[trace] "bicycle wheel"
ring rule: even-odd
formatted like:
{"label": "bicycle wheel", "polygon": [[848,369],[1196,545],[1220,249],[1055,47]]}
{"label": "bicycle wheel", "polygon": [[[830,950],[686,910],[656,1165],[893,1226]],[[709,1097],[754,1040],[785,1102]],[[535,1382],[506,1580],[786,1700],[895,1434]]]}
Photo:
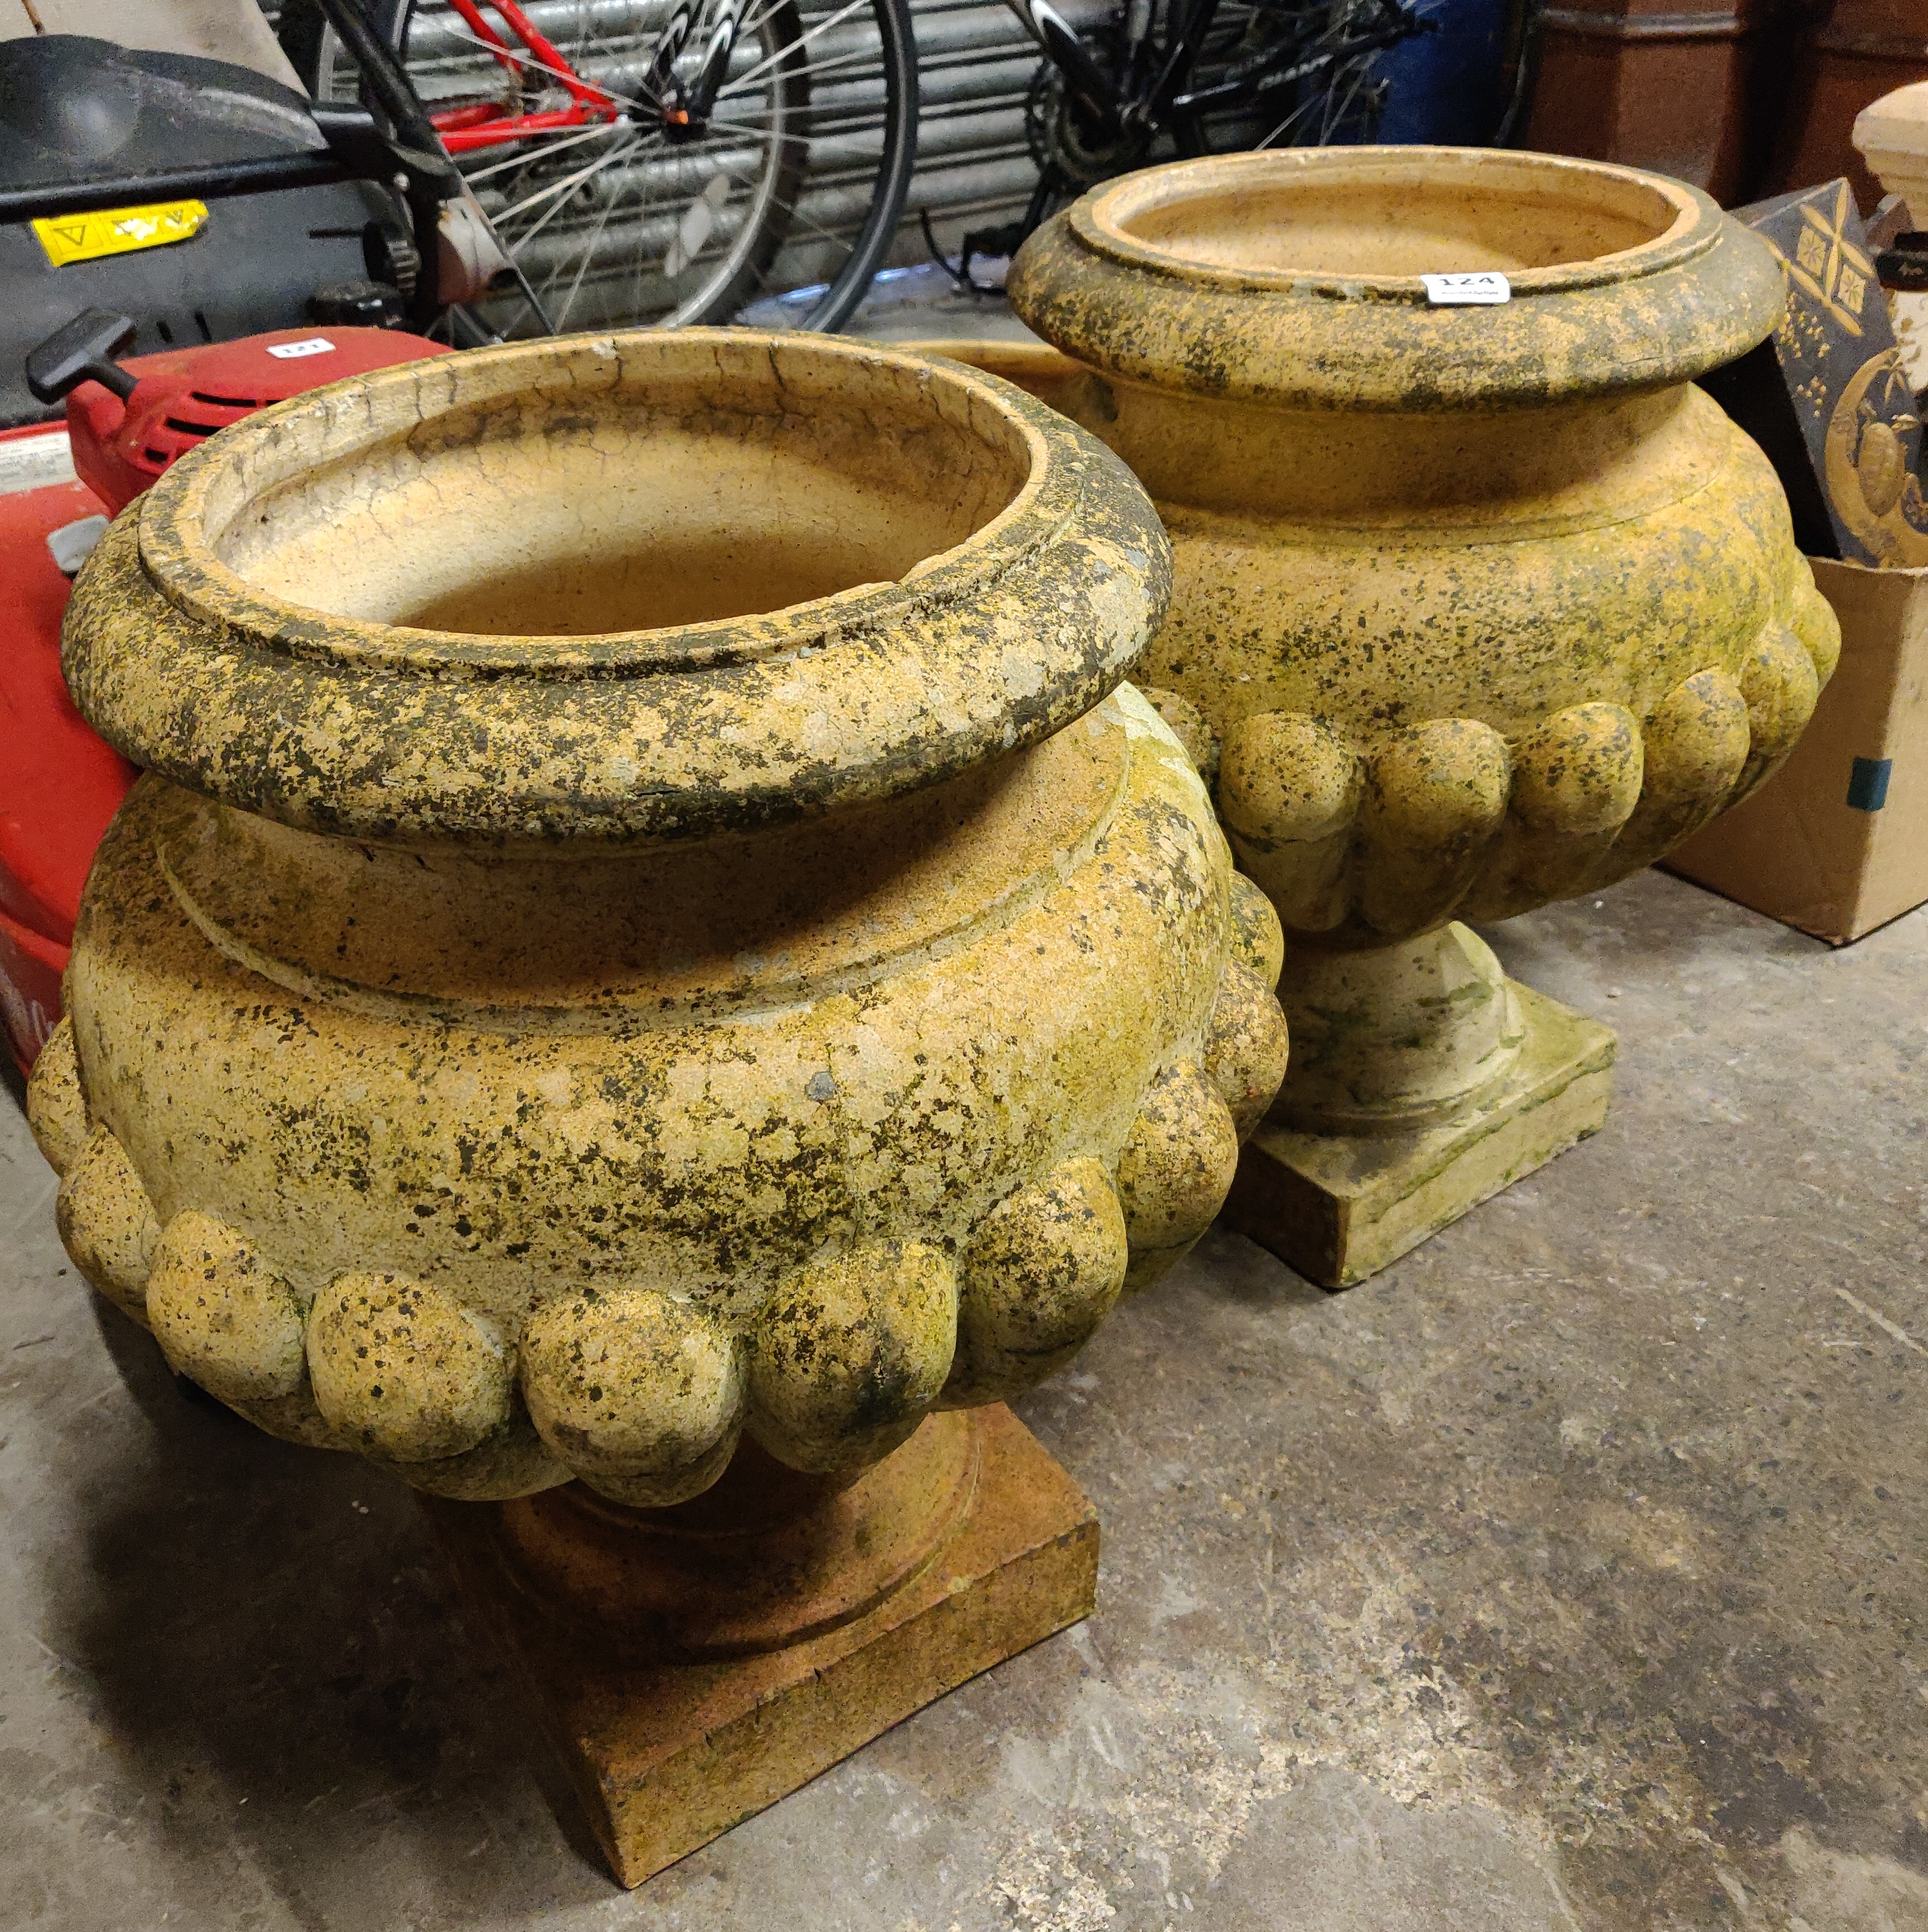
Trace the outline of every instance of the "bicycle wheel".
{"label": "bicycle wheel", "polygon": [[[728,322],[761,296],[803,287],[812,292],[797,326],[838,328],[860,303],[894,236],[914,161],[917,104],[915,49],[907,0],[524,0],[524,14],[568,70],[613,103],[614,117],[587,126],[554,127],[456,153],[458,164],[555,329]],[[483,0],[482,15],[515,56],[505,62],[449,0],[378,0],[369,11],[440,127],[566,108],[570,99],[556,64],[541,59]],[[318,101],[353,100],[360,89],[353,64],[311,0],[284,10],[283,38]],[[732,14],[740,24],[711,113],[698,124],[676,124],[674,90],[691,85],[717,29]],[[482,319],[503,336],[534,332],[540,327],[527,301],[513,292],[485,305]],[[648,76],[666,30],[682,33],[669,90],[652,90]]]}

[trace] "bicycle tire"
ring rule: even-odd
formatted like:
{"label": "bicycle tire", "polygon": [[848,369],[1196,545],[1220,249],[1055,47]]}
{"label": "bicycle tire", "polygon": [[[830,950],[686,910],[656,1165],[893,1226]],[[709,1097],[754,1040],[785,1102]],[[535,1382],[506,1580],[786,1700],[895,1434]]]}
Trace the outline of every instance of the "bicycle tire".
{"label": "bicycle tire", "polygon": [[[686,299],[668,301],[642,271],[644,247],[662,249],[662,227],[677,204],[639,202],[605,248],[611,212],[596,217],[593,170],[581,186],[551,195],[568,218],[557,225],[552,211],[518,229],[500,194],[482,193],[504,242],[562,328],[641,322],[663,326],[731,321],[751,302],[780,291],[806,263],[824,271],[815,299],[794,326],[822,331],[840,328],[860,303],[896,235],[914,165],[917,112],[917,56],[908,0],[752,0],[746,32],[758,37],[745,74],[752,86],[762,76],[770,134],[752,109],[737,147],[760,142],[766,158],[760,200],[739,215],[727,183],[713,224],[731,236],[723,261]],[[530,16],[580,73],[627,102],[623,122],[647,128],[647,110],[620,85],[654,45],[650,16],[668,13],[665,1],[524,0]],[[479,82],[499,76],[499,65],[461,44],[474,38],[440,0],[376,0],[370,18],[430,104],[461,99],[465,61]],[[354,91],[355,78],[314,0],[293,0],[283,10],[281,41],[317,99],[341,99]],[[527,143],[458,158],[479,188],[506,170],[535,202],[572,168],[554,169]],[[695,149],[688,142],[659,147],[618,172],[624,179],[666,175],[686,197]],[[622,274],[623,236],[638,233],[628,302],[608,285]],[[815,164],[839,142],[858,152],[839,176]],[[509,334],[518,326],[513,297],[485,310]],[[699,194],[680,203],[686,215],[732,170],[722,160]],[[588,322],[575,309],[589,264],[597,266]],[[587,228],[582,260],[565,288],[569,248]],[[839,206],[853,211],[847,220],[827,226],[819,214]],[[674,243],[653,259],[665,267],[676,258]],[[554,226],[560,233],[540,249],[534,244]],[[725,94],[743,86],[734,65]],[[701,1],[693,45],[704,34]]]}
{"label": "bicycle tire", "polygon": [[[1378,52],[1361,44],[1340,52],[1323,86],[1301,88],[1299,99],[1273,107],[1259,100],[1182,112],[1173,110],[1149,122],[1128,122],[1129,134],[1112,144],[1088,142],[1075,119],[1063,69],[1047,52],[1035,72],[1026,102],[1026,142],[1039,172],[1038,184],[1023,220],[1011,227],[967,236],[961,268],[950,272],[968,278],[969,260],[1020,245],[1044,220],[1099,182],[1149,164],[1264,148],[1291,132],[1290,145],[1319,146],[1371,139],[1381,100],[1375,74]],[[1300,22],[1317,14],[1334,16],[1328,30],[1345,33],[1344,10],[1333,0],[1224,0],[1199,46],[1187,76],[1206,81],[1224,81],[1239,69],[1263,63],[1263,34],[1280,17]],[[1104,76],[1116,82],[1134,58],[1125,32],[1128,0],[1117,0],[1112,12],[1079,30],[1080,41]],[[1308,110],[1320,110],[1309,138],[1302,126]],[[1155,68],[1166,50],[1153,45]],[[1167,26],[1174,0],[1163,0]]]}

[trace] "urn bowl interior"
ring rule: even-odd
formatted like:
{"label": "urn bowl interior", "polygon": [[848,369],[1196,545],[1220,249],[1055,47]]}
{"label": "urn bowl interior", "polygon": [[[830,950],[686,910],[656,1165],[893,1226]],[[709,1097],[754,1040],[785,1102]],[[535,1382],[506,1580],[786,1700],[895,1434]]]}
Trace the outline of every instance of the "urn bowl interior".
{"label": "urn bowl interior", "polygon": [[209,482],[200,530],[212,555],[258,595],[364,624],[506,638],[582,638],[704,625],[788,608],[864,586],[893,583],[966,542],[1014,505],[1035,468],[1035,451],[1020,426],[975,400],[951,376],[876,352],[707,333],[565,340],[551,359],[506,362],[488,352],[399,369],[290,413],[279,436],[258,436]]}
{"label": "urn bowl interior", "polygon": [[1427,274],[1497,270],[1514,276],[1617,258],[1660,242],[1695,217],[1692,199],[1632,172],[1543,157],[1458,150],[1335,148],[1238,156],[1128,178],[1098,200],[1096,224],[1129,245],[1175,264],[1264,276],[1398,281]]}

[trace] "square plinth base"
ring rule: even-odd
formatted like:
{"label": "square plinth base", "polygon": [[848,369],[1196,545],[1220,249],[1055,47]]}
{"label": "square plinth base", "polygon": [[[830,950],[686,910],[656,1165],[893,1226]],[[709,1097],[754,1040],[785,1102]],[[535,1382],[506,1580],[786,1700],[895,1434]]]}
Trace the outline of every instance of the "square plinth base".
{"label": "square plinth base", "polygon": [[1396,1136],[1321,1136],[1263,1125],[1247,1144],[1222,1218],[1314,1282],[1335,1289],[1369,1277],[1489,1197],[1602,1127],[1608,1112],[1616,1041],[1611,1030],[1513,982],[1526,1036],[1517,1068],[1506,1090],[1482,1111],[1466,1120]]}
{"label": "square plinth base", "polygon": [[551,1618],[509,1580],[495,1554],[484,1510],[476,1504],[430,1503],[438,1532],[470,1602],[502,1638],[535,1694],[596,1834],[620,1882],[631,1888],[794,1790],[951,1689],[1089,1614],[1095,1600],[1100,1532],[1095,1510],[1077,1485],[1008,1410],[999,1405],[978,1412],[982,1461],[967,1520],[923,1573],[853,1623],[779,1652],[719,1663],[641,1664],[596,1653],[592,1640]]}

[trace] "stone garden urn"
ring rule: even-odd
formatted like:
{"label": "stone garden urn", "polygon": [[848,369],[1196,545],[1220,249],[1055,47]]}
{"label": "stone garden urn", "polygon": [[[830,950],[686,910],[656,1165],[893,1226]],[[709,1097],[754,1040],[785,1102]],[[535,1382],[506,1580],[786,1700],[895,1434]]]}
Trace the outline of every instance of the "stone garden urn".
{"label": "stone garden urn", "polygon": [[[962,352],[1023,381],[1124,455],[1158,504],[1176,552],[1172,612],[1136,676],[1193,743],[1241,867],[1269,896],[1287,934],[1281,998],[1293,1029],[1292,1072],[1247,1154],[1230,1211],[1249,1233],[1329,1286],[1359,1280],[1603,1123],[1614,1045],[1610,1032],[1510,981],[1469,927],[1596,890],[1647,865],[1768,776],[1793,746],[1838,655],[1838,627],[1794,544],[1784,496],[1769,464],[1692,380],[1766,338],[1782,309],[1782,275],[1765,247],[1695,189],[1632,170],[1516,152],[1386,147],[1258,152],[1154,167],[1095,188],[1026,244],[1009,283],[1014,308],[1060,354],[993,344]],[[1422,276],[1499,270],[1511,298],[1479,306],[1436,305]]]}
{"label": "stone garden urn", "polygon": [[380,372],[262,412],[179,464],[110,531],[77,584],[65,644],[69,683],[96,728],[146,770],[101,848],[77,927],[63,1022],[37,1066],[29,1104],[74,1262],[205,1390],[273,1435],[364,1456],[428,1494],[467,1586],[531,1676],[618,1875],[632,1884],[800,1783],[953,1685],[1086,1612],[1096,1574],[1096,1519],[1073,1483],[1001,1406],[1071,1357],[1131,1280],[1151,1280],[1209,1223],[1284,1066],[1276,921],[1233,868],[1192,762],[1125,676],[1164,610],[1169,553],[1151,504],[1116,456],[1022,392],[975,373],[833,339],[694,331],[524,344]]}

